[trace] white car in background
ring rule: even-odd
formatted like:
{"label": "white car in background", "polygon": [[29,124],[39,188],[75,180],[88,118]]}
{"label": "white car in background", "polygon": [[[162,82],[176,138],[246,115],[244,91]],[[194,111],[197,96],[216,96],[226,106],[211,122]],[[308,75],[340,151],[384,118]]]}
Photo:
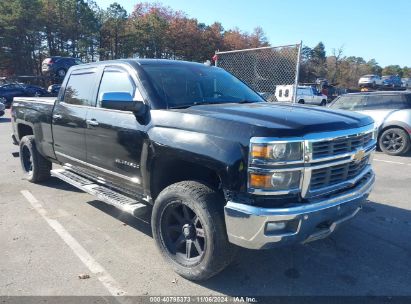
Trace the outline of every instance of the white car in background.
{"label": "white car in background", "polygon": [[380,76],[372,74],[368,75],[365,75],[360,78],[358,82],[358,86],[361,87],[374,87],[372,88],[378,87],[382,85],[382,80]]}
{"label": "white car in background", "polygon": [[402,87],[406,88],[407,89],[411,89],[411,78],[403,78],[401,79],[402,83]]}
{"label": "white car in background", "polygon": [[[297,95],[296,102],[303,104],[310,104],[314,105],[327,106],[327,96],[317,91],[316,88],[309,86],[297,86]],[[282,102],[294,102],[294,85],[278,85],[276,88],[276,92],[275,94],[277,101]]]}

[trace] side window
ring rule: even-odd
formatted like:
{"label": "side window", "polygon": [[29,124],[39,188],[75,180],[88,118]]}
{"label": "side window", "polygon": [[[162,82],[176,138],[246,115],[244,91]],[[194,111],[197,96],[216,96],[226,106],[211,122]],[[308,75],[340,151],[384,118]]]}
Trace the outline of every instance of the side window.
{"label": "side window", "polygon": [[280,89],[279,92],[279,97],[282,97],[282,89]]}
{"label": "side window", "polygon": [[372,95],[368,97],[367,103],[365,109],[368,110],[373,110],[394,109],[402,109],[406,108],[406,102],[403,98],[402,94],[397,94],[395,95]]}
{"label": "side window", "polygon": [[136,90],[136,87],[134,83],[127,73],[123,71],[115,70],[106,70],[103,74],[100,85],[98,95],[98,103],[100,106],[103,94],[107,92],[129,92],[133,97]]}
{"label": "side window", "polygon": [[88,73],[75,74],[71,74],[67,84],[64,95],[63,101],[68,104],[80,105],[89,106],[94,106],[93,97],[93,93],[92,89],[94,85],[96,74],[93,72],[86,72]]}
{"label": "side window", "polygon": [[286,89],[285,92],[284,96],[287,97],[289,97],[289,89]]}

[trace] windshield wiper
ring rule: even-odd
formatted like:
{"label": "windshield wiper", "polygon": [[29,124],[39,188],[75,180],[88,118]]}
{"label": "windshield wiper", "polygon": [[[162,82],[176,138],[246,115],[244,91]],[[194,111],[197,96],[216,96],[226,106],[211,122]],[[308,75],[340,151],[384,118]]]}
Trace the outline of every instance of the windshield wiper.
{"label": "windshield wiper", "polygon": [[224,103],[228,103],[226,102],[217,102],[219,101],[208,102],[204,101],[206,102],[194,102],[190,104],[178,105],[170,107],[168,108],[173,109],[175,109],[188,108],[192,106],[201,105],[219,104]]}
{"label": "windshield wiper", "polygon": [[249,100],[243,99],[245,100],[242,100],[234,103],[241,103],[239,104],[250,103],[262,102],[260,101],[253,100]]}

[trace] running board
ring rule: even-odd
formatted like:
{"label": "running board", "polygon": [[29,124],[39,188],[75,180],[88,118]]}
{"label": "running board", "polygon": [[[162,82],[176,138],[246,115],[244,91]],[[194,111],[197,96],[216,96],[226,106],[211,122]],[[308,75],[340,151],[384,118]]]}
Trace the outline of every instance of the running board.
{"label": "running board", "polygon": [[111,189],[94,182],[84,177],[66,169],[56,169],[51,171],[51,175],[56,177],[72,185],[77,188],[82,190],[94,196],[100,200],[134,216],[137,217],[146,211],[147,205],[141,203],[133,199],[114,191]]}

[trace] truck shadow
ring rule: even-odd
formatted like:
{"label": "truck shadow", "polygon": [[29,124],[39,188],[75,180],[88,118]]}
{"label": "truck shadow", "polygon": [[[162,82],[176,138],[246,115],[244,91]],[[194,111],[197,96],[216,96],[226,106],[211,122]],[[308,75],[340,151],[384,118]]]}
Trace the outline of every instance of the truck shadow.
{"label": "truck shadow", "polygon": [[135,217],[116,208],[103,202],[97,200],[93,200],[88,202],[88,204],[105,213],[117,219],[127,225],[147,235],[148,236],[152,237],[151,227],[150,223],[151,213],[151,208],[147,209],[138,216],[140,217]]}
{"label": "truck shadow", "polygon": [[83,193],[83,191],[65,182],[64,182],[57,178],[52,176],[47,180],[41,183],[42,186],[44,186],[60,190],[75,192],[79,193]]}
{"label": "truck shadow", "polygon": [[[194,282],[188,284],[197,284],[219,293],[234,296],[242,295],[247,296],[326,295],[353,296],[387,296],[402,295],[411,296],[411,244],[410,240],[411,230],[411,211],[389,205],[369,201],[358,216],[338,230],[329,238],[304,245],[298,245],[265,251],[257,251],[240,249],[235,260],[226,270],[205,282]],[[151,209],[136,218],[98,200],[91,200],[88,204],[152,238],[150,222]],[[68,191],[80,191],[75,188],[53,177],[44,185]]]}
{"label": "truck shadow", "polygon": [[[387,295],[411,295],[410,285],[411,281],[411,244],[410,240],[411,230],[411,211],[369,201],[364,207],[362,213],[326,239],[304,245],[298,245],[265,251],[257,251],[240,249],[235,260],[225,271],[205,282],[194,282],[189,284],[199,284],[216,292],[232,296],[307,295],[360,295],[364,296]],[[111,206],[96,200],[89,204],[144,234],[152,236],[150,224],[150,209],[138,219],[122,212]]]}
{"label": "truck shadow", "polygon": [[385,295],[411,295],[410,285],[411,281],[411,211],[377,203],[369,202],[363,209],[362,214],[345,225],[330,237],[326,239],[304,245],[296,245],[292,247],[263,251],[241,250],[235,262],[221,274],[201,284],[206,287],[221,293],[234,296],[243,295],[247,296],[282,295],[358,295],[366,296]]}

